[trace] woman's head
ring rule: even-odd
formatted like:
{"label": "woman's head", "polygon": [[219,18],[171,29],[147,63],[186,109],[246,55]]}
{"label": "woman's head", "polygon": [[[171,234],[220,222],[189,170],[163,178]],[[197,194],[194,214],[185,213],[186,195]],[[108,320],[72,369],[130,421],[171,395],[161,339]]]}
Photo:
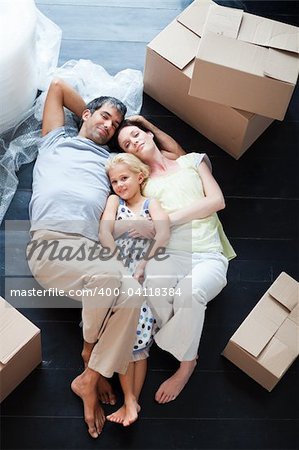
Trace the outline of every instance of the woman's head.
{"label": "woman's head", "polygon": [[107,162],[106,169],[107,173],[110,179],[111,184],[114,191],[117,195],[124,199],[131,199],[138,191],[139,193],[149,176],[149,167],[132,154],[122,153],[115,156]]}
{"label": "woman's head", "polygon": [[115,138],[115,144],[118,150],[124,151],[124,152],[135,155],[143,161],[145,161],[152,151],[157,148],[154,140],[154,136],[152,132],[143,127],[137,122],[126,120],[125,119],[117,131]]}

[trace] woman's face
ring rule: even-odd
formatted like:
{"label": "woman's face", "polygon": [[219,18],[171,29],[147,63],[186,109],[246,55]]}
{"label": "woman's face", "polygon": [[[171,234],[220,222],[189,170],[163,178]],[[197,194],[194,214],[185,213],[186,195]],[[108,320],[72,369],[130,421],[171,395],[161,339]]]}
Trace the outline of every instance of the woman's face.
{"label": "woman's face", "polygon": [[155,149],[155,144],[153,140],[153,134],[149,132],[145,132],[136,126],[128,126],[121,129],[121,130],[118,136],[118,142],[120,146],[124,152],[133,154],[143,161],[147,161],[150,153]]}

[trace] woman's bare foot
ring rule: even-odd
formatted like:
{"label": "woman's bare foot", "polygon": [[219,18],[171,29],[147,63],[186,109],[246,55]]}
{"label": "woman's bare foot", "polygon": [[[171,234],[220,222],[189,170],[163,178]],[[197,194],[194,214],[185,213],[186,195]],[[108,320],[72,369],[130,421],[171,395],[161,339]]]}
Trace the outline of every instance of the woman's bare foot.
{"label": "woman's bare foot", "polygon": [[94,438],[97,438],[102,431],[104,425],[105,419],[104,411],[99,404],[98,399],[97,386],[99,375],[98,373],[88,368],[82,373],[82,374],[75,378],[71,384],[71,388],[75,394],[79,396],[82,400],[84,405],[84,418],[87,425],[89,434]]}
{"label": "woman's bare foot", "polygon": [[107,380],[106,378],[101,375],[100,375],[97,386],[98,394],[100,401],[104,404],[116,405],[116,397],[111,385]]}
{"label": "woman's bare foot", "polygon": [[108,416],[107,417],[108,420],[116,423],[120,423],[124,426],[128,426],[135,422],[136,421],[138,417],[138,413],[140,412],[141,408],[140,406],[135,399],[133,399],[125,402],[123,406],[118,410],[112,414]]}
{"label": "woman's bare foot", "polygon": [[196,366],[197,359],[190,361],[184,361],[180,363],[180,367],[172,376],[162,383],[156,393],[155,398],[156,401],[161,404],[167,403],[176,399],[188,381],[194,370]]}

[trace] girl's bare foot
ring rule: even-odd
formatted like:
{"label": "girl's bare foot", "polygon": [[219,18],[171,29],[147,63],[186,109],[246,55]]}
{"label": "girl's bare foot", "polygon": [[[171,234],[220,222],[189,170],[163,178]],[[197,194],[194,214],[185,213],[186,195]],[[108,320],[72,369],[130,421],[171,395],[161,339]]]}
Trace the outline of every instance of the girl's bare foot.
{"label": "girl's bare foot", "polygon": [[162,383],[156,393],[155,398],[156,401],[161,404],[167,403],[176,399],[188,381],[194,370],[195,369],[197,360],[190,361],[184,361],[180,363],[180,367],[172,376]]}
{"label": "girl's bare foot", "polygon": [[133,399],[125,402],[125,404],[118,410],[112,414],[108,416],[107,417],[108,420],[113,422],[122,424],[124,426],[128,426],[135,422],[136,421],[138,417],[138,413],[140,412],[141,408],[140,406],[135,399]]}
{"label": "girl's bare foot", "polygon": [[135,399],[131,399],[133,400],[126,401],[125,404],[126,412],[125,417],[123,421],[123,426],[128,426],[135,422],[136,421],[138,417],[138,413],[140,412],[141,408],[140,406]]}
{"label": "girl's bare foot", "polygon": [[84,418],[87,425],[89,434],[94,438],[97,438],[102,431],[104,425],[105,419],[104,411],[99,404],[98,399],[97,387],[98,379],[98,373],[91,370],[87,368],[82,374],[75,378],[71,384],[71,388],[75,394],[79,396],[82,400],[84,405]]}
{"label": "girl's bare foot", "polygon": [[112,422],[119,423],[121,423],[122,424],[124,420],[126,413],[126,409],[124,404],[123,406],[113,413],[107,416],[107,419]]}

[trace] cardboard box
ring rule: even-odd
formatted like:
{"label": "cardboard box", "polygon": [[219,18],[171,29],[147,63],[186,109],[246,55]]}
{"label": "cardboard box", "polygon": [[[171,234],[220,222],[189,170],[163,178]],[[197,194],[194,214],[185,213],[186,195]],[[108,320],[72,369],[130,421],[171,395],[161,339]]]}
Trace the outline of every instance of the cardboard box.
{"label": "cardboard box", "polygon": [[282,272],[254,308],[231,338],[223,351],[223,355],[270,392],[273,389],[299,354],[299,283],[288,275]]}
{"label": "cardboard box", "polygon": [[32,323],[2,298],[0,296],[0,402],[4,400],[9,394],[42,360],[41,351],[41,339],[40,330]]}
{"label": "cardboard box", "polygon": [[[192,24],[187,27],[180,22],[182,16],[179,16],[148,44],[147,49],[144,77],[144,91],[179,117],[232,156],[237,159],[242,155],[274,120],[252,113],[235,109],[231,107],[204,100],[188,95],[193,74],[196,53],[200,42],[200,38]],[[203,14],[195,18],[196,26],[200,26],[207,16]],[[205,2],[201,5],[208,10],[209,5]]]}
{"label": "cardboard box", "polygon": [[[179,20],[184,26],[197,33],[201,38],[196,58],[189,94],[196,97],[241,109],[274,119],[283,120],[293,93],[299,73],[299,28],[272,20],[246,13],[239,9],[227,8],[206,0],[197,0],[184,11]],[[194,22],[197,17],[201,17],[200,24],[194,29]]]}

